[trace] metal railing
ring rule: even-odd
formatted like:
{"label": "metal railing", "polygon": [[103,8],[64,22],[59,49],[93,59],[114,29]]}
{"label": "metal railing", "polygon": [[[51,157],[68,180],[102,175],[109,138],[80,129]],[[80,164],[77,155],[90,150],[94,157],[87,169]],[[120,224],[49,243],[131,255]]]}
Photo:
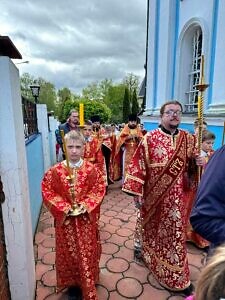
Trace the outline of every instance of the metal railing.
{"label": "metal railing", "polygon": [[36,108],[36,104],[30,101],[22,96],[22,104],[23,114],[24,130],[24,134],[25,138],[29,138],[31,135],[36,134],[38,133],[37,120]]}

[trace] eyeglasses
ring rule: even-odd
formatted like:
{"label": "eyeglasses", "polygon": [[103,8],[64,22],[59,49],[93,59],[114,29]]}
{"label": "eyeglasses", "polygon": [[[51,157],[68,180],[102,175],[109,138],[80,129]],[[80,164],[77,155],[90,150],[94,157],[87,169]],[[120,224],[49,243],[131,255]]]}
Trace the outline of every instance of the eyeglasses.
{"label": "eyeglasses", "polygon": [[165,111],[164,113],[169,116],[174,116],[175,114],[180,117],[182,115],[182,111],[181,111],[167,110],[169,111]]}

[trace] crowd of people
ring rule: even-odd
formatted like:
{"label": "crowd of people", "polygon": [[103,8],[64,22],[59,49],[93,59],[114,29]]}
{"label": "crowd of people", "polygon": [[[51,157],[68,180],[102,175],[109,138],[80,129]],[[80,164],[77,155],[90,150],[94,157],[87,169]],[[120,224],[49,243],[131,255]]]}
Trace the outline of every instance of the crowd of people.
{"label": "crowd of people", "polygon": [[[142,260],[162,286],[171,291],[181,293],[186,296],[193,295],[194,287],[190,281],[190,273],[187,256],[187,240],[213,255],[214,249],[225,241],[225,175],[222,161],[225,161],[224,147],[214,153],[213,146],[215,135],[207,129],[207,123],[199,125],[199,119],[194,123],[195,134],[178,128],[181,121],[183,109],[181,103],[177,101],[168,101],[161,106],[160,113],[160,124],[158,128],[147,132],[139,122],[136,115],[130,115],[127,124],[118,125],[114,124],[102,125],[99,116],[93,116],[85,122],[83,127],[79,126],[79,113],[75,110],[71,111],[66,123],[60,125],[56,132],[57,150],[61,149],[62,157],[55,166],[51,167],[45,174],[42,184],[43,201],[55,219],[56,235],[56,264],[57,284],[58,290],[68,288],[68,299],[72,300],[77,299],[91,300],[97,299],[96,284],[98,280],[101,247],[99,236],[98,222],[100,217],[100,207],[109,186],[118,180],[122,180],[122,191],[134,197],[134,203],[137,208],[137,220],[134,236],[134,255],[136,260]],[[199,152],[198,137],[200,129],[202,133],[201,148]],[[225,295],[225,289],[221,288],[218,300]],[[201,300],[198,287],[194,299]],[[216,298],[205,297],[204,300],[211,300]],[[207,266],[204,275],[211,268]]]}

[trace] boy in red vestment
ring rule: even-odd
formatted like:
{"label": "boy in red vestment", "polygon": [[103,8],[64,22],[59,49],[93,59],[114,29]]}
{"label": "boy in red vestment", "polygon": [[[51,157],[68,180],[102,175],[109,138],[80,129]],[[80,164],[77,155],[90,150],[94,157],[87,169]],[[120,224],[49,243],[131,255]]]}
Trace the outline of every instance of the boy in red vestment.
{"label": "boy in red vestment", "polygon": [[[202,134],[202,141],[201,154],[205,159],[205,163],[202,168],[202,173],[203,173],[209,159],[214,152],[213,147],[215,140],[215,135],[214,133],[207,130],[204,130]],[[194,231],[189,221],[187,228],[187,241],[194,243],[197,247],[207,249],[210,244],[210,242],[209,242]],[[187,199],[187,208],[188,214],[190,214],[192,209],[196,194],[196,190],[193,190],[190,194],[189,199]]]}
{"label": "boy in red vestment", "polygon": [[102,150],[102,146],[98,139],[94,134],[93,136],[92,126],[92,122],[90,121],[86,121],[83,130],[83,134],[85,139],[84,154],[84,158],[95,165],[102,173],[103,178],[104,177],[105,183],[107,186],[107,174],[105,160]]}
{"label": "boy in red vestment", "polygon": [[58,290],[68,287],[69,299],[97,300],[97,295],[95,285],[98,279],[99,273],[99,262],[101,251],[98,228],[98,220],[100,205],[103,199],[105,192],[105,184],[101,172],[91,163],[86,160],[81,158],[84,150],[84,138],[79,132],[71,131],[65,135],[64,147],[67,155],[67,159],[50,168],[45,174],[42,183],[42,188],[43,202],[55,219],[56,255],[56,270],[57,286]]}

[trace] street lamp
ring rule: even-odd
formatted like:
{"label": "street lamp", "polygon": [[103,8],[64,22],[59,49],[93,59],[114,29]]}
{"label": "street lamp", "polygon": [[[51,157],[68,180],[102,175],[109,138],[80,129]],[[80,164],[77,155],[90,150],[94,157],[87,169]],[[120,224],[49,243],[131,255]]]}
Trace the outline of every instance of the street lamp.
{"label": "street lamp", "polygon": [[30,90],[31,88],[32,95],[35,99],[35,103],[37,104],[38,103],[38,99],[40,90],[40,85],[34,82],[34,84],[32,85],[30,85]]}

